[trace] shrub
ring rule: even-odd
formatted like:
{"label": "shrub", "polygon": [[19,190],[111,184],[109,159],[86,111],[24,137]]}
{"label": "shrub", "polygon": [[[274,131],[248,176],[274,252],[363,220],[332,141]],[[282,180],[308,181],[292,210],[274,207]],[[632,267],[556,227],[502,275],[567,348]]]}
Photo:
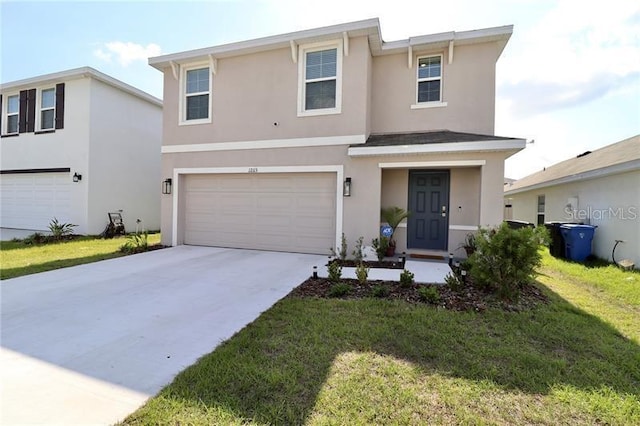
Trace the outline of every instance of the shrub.
{"label": "shrub", "polygon": [[127,236],[127,241],[120,247],[120,251],[126,253],[130,254],[143,252],[148,250],[148,232],[144,231],[146,232],[140,233],[135,233]]}
{"label": "shrub", "polygon": [[327,268],[328,272],[328,277],[329,281],[336,283],[337,283],[341,280],[342,272],[342,267],[337,261],[333,261],[328,264]]}
{"label": "shrub", "polygon": [[363,252],[363,238],[361,235],[356,242],[356,245],[354,250],[352,254],[356,263],[361,263],[365,256]]}
{"label": "shrub", "polygon": [[405,269],[400,275],[400,286],[404,288],[407,288],[411,286],[414,282],[414,274],[411,272]]}
{"label": "shrub", "polygon": [[468,259],[470,266],[469,272],[474,285],[486,290],[496,292],[501,298],[517,298],[523,286],[534,281],[536,268],[541,262],[541,256],[538,250],[539,246],[546,239],[546,231],[543,226],[535,229],[528,227],[517,229],[512,229],[504,223],[495,229],[480,229],[476,237],[476,251]]}
{"label": "shrub", "polygon": [[379,298],[383,298],[387,297],[390,293],[390,291],[389,287],[382,285],[377,285],[373,287],[372,286],[371,293],[373,297],[375,297]]}
{"label": "shrub", "polygon": [[344,282],[334,284],[329,290],[328,295],[330,297],[341,297],[346,295],[350,293],[352,289],[351,285],[348,284]]}
{"label": "shrub", "polygon": [[455,274],[451,273],[448,273],[445,277],[445,284],[454,291],[458,291],[462,289],[463,285],[463,283],[462,279]]}
{"label": "shrub", "polygon": [[377,257],[379,261],[383,261],[383,260],[386,255],[387,249],[389,246],[389,238],[384,236],[380,236],[380,238],[376,238],[372,240],[372,246],[376,253]]}
{"label": "shrub", "polygon": [[344,234],[345,233],[342,233],[341,240],[341,247],[340,245],[339,250],[336,254],[336,250],[332,247],[330,250],[331,256],[338,258],[339,258],[344,261],[347,257],[348,250],[346,238]]}
{"label": "shrub", "polygon": [[441,299],[440,294],[437,288],[433,286],[423,286],[418,289],[418,294],[421,301],[433,304],[437,304]]}
{"label": "shrub", "polygon": [[357,265],[355,273],[358,280],[361,284],[365,283],[367,281],[369,270],[370,268],[365,265],[365,264],[361,262]]}
{"label": "shrub", "polygon": [[29,245],[37,244],[41,244],[47,242],[47,236],[44,235],[38,232],[35,232],[22,240],[24,244]]}
{"label": "shrub", "polygon": [[52,221],[49,223],[48,227],[51,233],[50,238],[55,241],[59,241],[68,236],[73,235],[73,228],[78,226],[70,223],[61,223],[54,217]]}

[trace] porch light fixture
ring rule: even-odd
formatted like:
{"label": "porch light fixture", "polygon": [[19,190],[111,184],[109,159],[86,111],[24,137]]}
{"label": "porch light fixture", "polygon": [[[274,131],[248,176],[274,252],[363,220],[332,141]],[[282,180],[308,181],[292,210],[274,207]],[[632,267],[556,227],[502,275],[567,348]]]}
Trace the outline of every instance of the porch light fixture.
{"label": "porch light fixture", "polygon": [[82,175],[75,172],[73,176],[73,182],[77,182],[76,183],[82,180]]}
{"label": "porch light fixture", "polygon": [[343,187],[343,196],[346,197],[350,197],[351,195],[351,185],[352,181],[351,177],[347,177],[344,182]]}
{"label": "porch light fixture", "polygon": [[171,194],[172,184],[172,179],[170,178],[168,178],[163,181],[162,190],[162,194]]}

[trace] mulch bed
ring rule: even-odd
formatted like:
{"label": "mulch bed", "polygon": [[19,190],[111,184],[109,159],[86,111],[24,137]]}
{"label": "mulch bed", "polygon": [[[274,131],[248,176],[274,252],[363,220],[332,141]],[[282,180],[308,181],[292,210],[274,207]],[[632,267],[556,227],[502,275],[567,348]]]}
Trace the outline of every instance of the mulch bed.
{"label": "mulch bed", "polygon": [[[394,261],[389,260],[379,261],[363,260],[361,263],[368,267],[371,268],[401,269],[404,269],[404,263],[398,260],[399,261],[394,260]],[[339,259],[334,259],[330,261],[339,263],[343,267],[357,267],[360,263],[352,259],[347,259],[343,260]]]}
{"label": "mulch bed", "polygon": [[[501,300],[496,295],[485,292],[467,284],[456,292],[446,285],[422,284],[414,284],[407,288],[401,287],[399,283],[394,281],[368,281],[362,284],[354,279],[344,279],[340,281],[351,285],[351,291],[346,295],[338,298],[352,300],[354,299],[373,298],[373,288],[377,286],[386,286],[389,290],[389,294],[382,299],[395,300],[401,300],[414,304],[428,304],[421,299],[417,289],[427,286],[437,287],[441,300],[433,305],[455,311],[472,311],[481,312],[490,308],[495,308],[507,311],[517,312],[532,309],[541,304],[546,304],[549,300],[537,286],[525,285],[518,300],[513,301]],[[330,298],[329,292],[334,283],[324,278],[309,278],[290,293],[288,297],[309,298]]]}

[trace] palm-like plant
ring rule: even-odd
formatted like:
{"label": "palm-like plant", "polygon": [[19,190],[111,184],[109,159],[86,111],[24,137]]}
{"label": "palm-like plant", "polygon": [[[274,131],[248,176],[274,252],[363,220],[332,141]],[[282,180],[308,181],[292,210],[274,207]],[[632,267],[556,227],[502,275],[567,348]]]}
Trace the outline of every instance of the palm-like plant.
{"label": "palm-like plant", "polygon": [[411,212],[393,205],[392,207],[382,208],[381,211],[381,217],[383,221],[387,223],[392,229],[392,235],[388,245],[395,247],[396,243],[395,239],[392,238],[395,234],[395,230],[402,221],[410,216]]}

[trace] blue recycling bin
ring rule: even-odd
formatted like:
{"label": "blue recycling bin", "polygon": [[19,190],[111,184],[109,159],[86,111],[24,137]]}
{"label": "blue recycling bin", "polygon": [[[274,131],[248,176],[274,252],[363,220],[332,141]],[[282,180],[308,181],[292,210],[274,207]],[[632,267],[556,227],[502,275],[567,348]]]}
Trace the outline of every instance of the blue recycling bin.
{"label": "blue recycling bin", "polygon": [[591,225],[571,224],[561,224],[560,229],[561,233],[565,241],[565,258],[576,261],[584,261],[591,253],[591,246],[596,227]]}

